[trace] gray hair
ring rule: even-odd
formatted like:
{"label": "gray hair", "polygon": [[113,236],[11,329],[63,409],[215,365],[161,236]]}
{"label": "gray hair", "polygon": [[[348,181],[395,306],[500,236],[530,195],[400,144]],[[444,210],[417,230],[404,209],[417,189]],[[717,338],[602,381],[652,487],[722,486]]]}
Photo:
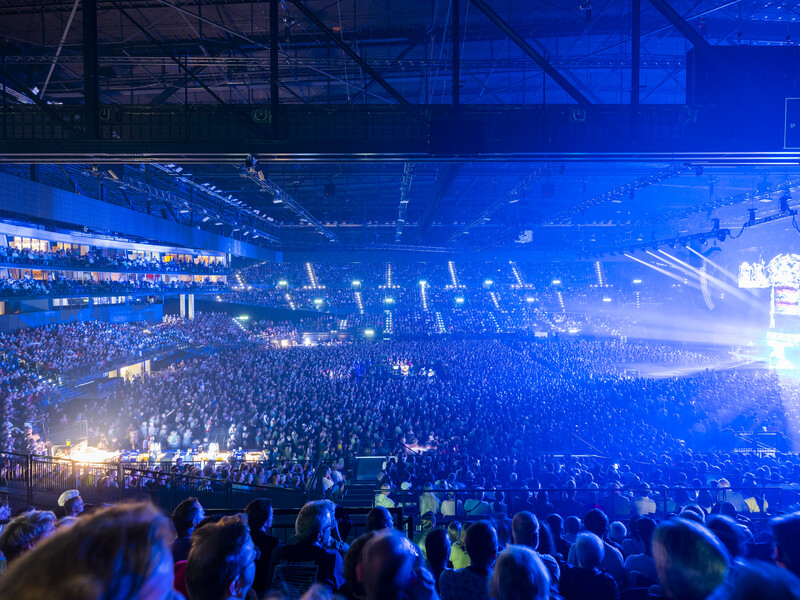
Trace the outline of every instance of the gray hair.
{"label": "gray hair", "polygon": [[592,569],[598,566],[603,559],[605,554],[605,549],[602,540],[595,534],[588,532],[583,532],[577,536],[575,544],[575,553],[578,566],[585,569]]}
{"label": "gray hair", "polygon": [[314,541],[323,529],[332,519],[332,512],[331,508],[332,504],[330,501],[313,501],[305,504],[301,509],[297,517],[295,524],[295,535],[300,542]]}
{"label": "gray hair", "polygon": [[489,585],[490,596],[495,600],[547,600],[550,596],[550,575],[543,563],[533,550],[527,547],[518,545],[510,545],[502,552],[498,556]]}

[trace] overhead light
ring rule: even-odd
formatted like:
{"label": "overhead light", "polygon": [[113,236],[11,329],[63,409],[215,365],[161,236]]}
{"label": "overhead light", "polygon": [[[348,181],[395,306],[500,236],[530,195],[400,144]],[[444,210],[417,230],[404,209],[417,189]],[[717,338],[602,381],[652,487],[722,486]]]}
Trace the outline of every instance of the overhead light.
{"label": "overhead light", "polygon": [[562,283],[560,279],[553,279],[551,283],[553,284],[551,285],[559,285]]}
{"label": "overhead light", "polygon": [[220,226],[224,225],[223,224],[221,221],[217,221],[216,223],[215,221],[215,225]]}
{"label": "overhead light", "polygon": [[233,232],[237,232],[241,230],[238,228],[236,228],[231,231]]}
{"label": "overhead light", "polygon": [[274,203],[272,204],[279,204],[283,203],[283,200],[277,198],[273,198],[272,202]]}
{"label": "overhead light", "polygon": [[210,217],[206,216],[202,219],[202,223],[203,221],[204,223],[209,221],[210,219]]}
{"label": "overhead light", "polygon": [[188,213],[191,211],[187,209],[181,209],[179,212],[182,214]]}

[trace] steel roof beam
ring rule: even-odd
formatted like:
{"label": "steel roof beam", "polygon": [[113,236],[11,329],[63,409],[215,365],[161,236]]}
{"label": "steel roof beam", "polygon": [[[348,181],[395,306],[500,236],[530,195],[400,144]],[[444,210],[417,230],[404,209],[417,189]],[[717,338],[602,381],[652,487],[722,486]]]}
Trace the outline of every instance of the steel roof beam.
{"label": "steel roof beam", "polygon": [[289,0],[296,7],[327,37],[332,41],[346,54],[353,60],[372,78],[402,106],[412,115],[426,125],[429,125],[428,119],[415,107],[409,102],[356,52],[340,39],[336,35],[314,12],[305,6],[301,0]]}
{"label": "steel roof beam", "polygon": [[594,111],[594,104],[587,98],[540,54],[519,34],[510,26],[483,0],[472,0],[472,4],[480,10],[512,41],[527,55],[534,60],[539,67],[565,91],[583,108],[589,112]]}

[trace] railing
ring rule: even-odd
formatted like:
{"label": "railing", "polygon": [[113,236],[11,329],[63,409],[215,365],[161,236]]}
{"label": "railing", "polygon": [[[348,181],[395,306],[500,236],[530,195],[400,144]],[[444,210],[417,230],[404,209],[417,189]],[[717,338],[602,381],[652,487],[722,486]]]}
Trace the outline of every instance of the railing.
{"label": "railing", "polygon": [[[542,518],[552,513],[557,513],[564,517],[573,515],[581,517],[592,508],[600,508],[608,517],[610,521],[627,519],[637,514],[647,514],[659,518],[679,512],[681,506],[699,503],[695,497],[700,493],[707,493],[712,505],[718,502],[733,501],[735,506],[752,497],[757,498],[758,512],[739,509],[739,513],[757,521],[787,509],[800,501],[800,490],[793,487],[760,484],[755,487],[725,488],[693,487],[661,487],[650,489],[646,498],[638,494],[638,489],[622,491],[616,488],[552,488],[544,490],[532,490],[516,488],[429,490],[390,490],[389,498],[408,514],[419,514],[421,494],[430,493],[441,501],[448,499],[455,500],[455,515],[437,514],[437,519],[448,521],[478,520],[486,515],[511,516],[516,512],[527,510]],[[467,500],[474,499],[479,494],[488,505],[489,511],[478,509],[471,505],[472,511],[466,509]],[[495,495],[499,492],[504,495],[504,508],[495,504]],[[564,501],[574,497],[577,501],[568,512],[565,508]],[[536,501],[540,492],[546,492],[548,503]],[[372,492],[376,498],[387,490],[375,488]],[[651,500],[655,506],[654,511],[641,509],[648,504],[653,507],[647,500]],[[685,495],[688,500],[675,497]]]}
{"label": "railing", "polygon": [[78,489],[86,502],[118,502],[123,500],[148,498],[169,512],[183,500],[192,496],[198,497],[204,507],[223,509],[246,504],[256,498],[269,497],[276,508],[292,508],[301,506],[309,497],[308,492],[282,488],[231,482],[225,479],[198,477],[140,467],[134,464],[120,463],[82,463],[62,458],[2,452],[0,456],[0,489],[25,493],[27,504],[32,505],[36,494],[56,496],[69,489]]}
{"label": "railing", "polygon": [[[342,541],[352,541],[366,532],[367,516],[371,509],[367,508],[342,508],[341,513],[346,516],[343,523],[338,521],[337,525]],[[274,508],[273,513],[273,522],[270,534],[277,536],[285,544],[298,542],[294,533],[296,517],[299,512],[299,508]],[[413,539],[415,531],[415,520],[413,516],[405,515],[402,508],[387,509],[391,515],[394,523],[394,528],[403,532],[409,539]],[[215,509],[205,510],[205,515],[229,515],[239,513],[244,511],[245,506],[235,506],[228,509]],[[341,511],[337,507],[337,513]]]}

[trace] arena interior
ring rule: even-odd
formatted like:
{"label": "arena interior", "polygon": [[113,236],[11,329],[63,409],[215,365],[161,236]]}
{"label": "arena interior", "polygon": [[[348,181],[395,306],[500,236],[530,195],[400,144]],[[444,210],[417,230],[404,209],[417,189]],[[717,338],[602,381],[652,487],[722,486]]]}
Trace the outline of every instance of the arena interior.
{"label": "arena interior", "polygon": [[0,0],[0,599],[172,599],[521,600],[800,599],[800,337],[800,11],[796,3],[766,0]]}

